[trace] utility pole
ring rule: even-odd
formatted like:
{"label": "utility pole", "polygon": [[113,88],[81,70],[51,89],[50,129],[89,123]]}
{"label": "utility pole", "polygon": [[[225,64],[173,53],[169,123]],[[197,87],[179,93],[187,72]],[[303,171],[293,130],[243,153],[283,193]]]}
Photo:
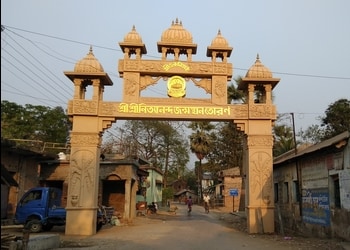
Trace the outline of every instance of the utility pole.
{"label": "utility pole", "polygon": [[295,160],[296,168],[298,183],[298,189],[299,193],[297,198],[299,199],[299,211],[301,217],[302,215],[302,187],[301,182],[302,184],[301,175],[301,170],[298,162],[297,155],[297,145],[295,128],[294,113],[290,113],[292,117],[293,132],[294,146]]}

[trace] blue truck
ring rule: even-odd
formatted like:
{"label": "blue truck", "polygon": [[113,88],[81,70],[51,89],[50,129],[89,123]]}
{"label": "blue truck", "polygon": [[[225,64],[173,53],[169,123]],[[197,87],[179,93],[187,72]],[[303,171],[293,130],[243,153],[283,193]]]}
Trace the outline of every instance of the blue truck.
{"label": "blue truck", "polygon": [[[14,224],[22,225],[32,233],[37,233],[43,231],[50,231],[55,226],[61,226],[66,224],[66,209],[61,206],[62,191],[60,189],[52,187],[37,187],[31,189],[24,194],[17,205],[14,221]],[[111,213],[107,214],[106,211],[106,207],[101,206],[97,212],[97,220],[96,231],[100,230],[102,226],[106,224],[110,221]]]}

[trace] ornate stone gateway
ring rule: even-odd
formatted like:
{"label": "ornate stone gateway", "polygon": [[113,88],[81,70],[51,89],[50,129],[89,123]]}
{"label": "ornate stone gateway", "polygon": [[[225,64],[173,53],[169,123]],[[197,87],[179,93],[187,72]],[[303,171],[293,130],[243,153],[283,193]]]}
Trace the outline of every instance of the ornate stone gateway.
{"label": "ornate stone gateway", "polygon": [[[161,56],[161,60],[145,60],[141,57],[148,52],[134,26],[119,44],[124,54],[124,58],[119,60],[118,69],[120,76],[124,81],[122,102],[107,102],[102,100],[105,87],[113,84],[111,80],[93,54],[91,49],[87,56],[76,64],[73,72],[63,72],[74,84],[74,98],[68,102],[68,113],[73,123],[71,138],[70,172],[68,186],[66,235],[92,235],[96,233],[95,218],[98,203],[99,165],[100,148],[103,132],[118,120],[137,119],[153,119],[190,121],[201,120],[234,122],[246,134],[245,141],[244,169],[247,180],[246,195],[246,208],[249,233],[273,233],[274,227],[273,166],[272,149],[273,143],[272,126],[276,116],[276,109],[272,102],[272,90],[279,81],[267,68],[262,65],[258,57],[238,87],[246,93],[246,104],[227,104],[227,84],[232,79],[233,65],[227,61],[233,49],[222,35],[220,31],[207,48],[206,56],[212,59],[208,62],[198,62],[191,60],[197,51],[197,45],[193,43],[192,34],[185,29],[180,21],[176,20],[170,27],[162,33],[161,39],[157,44]],[[158,84],[159,81],[167,81],[167,98],[158,98],[142,97],[141,92],[151,85]],[[186,98],[186,87],[189,83],[205,90],[212,98]],[[87,86],[92,86],[93,90],[92,98],[88,100],[85,96]],[[131,190],[135,184],[127,183],[126,189]]]}

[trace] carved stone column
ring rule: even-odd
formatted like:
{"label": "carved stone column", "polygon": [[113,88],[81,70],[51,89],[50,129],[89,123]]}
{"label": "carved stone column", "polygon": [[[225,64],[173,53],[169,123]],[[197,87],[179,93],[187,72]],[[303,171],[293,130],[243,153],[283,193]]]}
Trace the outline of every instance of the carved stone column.
{"label": "carved stone column", "polygon": [[[265,131],[265,133],[259,134],[248,134],[246,138],[246,153],[245,158],[248,162],[248,166],[245,166],[247,182],[248,184],[246,192],[247,196],[246,204],[247,206],[247,213],[248,233],[252,234],[255,233],[270,233],[274,232],[274,203],[273,180],[273,159],[272,152],[273,140],[271,132],[271,121],[262,122],[264,121],[249,121],[249,126],[256,126],[260,127],[259,131]],[[267,129],[261,129],[263,126]]]}
{"label": "carved stone column", "polygon": [[[66,210],[67,210],[65,234],[70,235],[92,235],[96,233],[97,205],[99,178],[99,161],[101,140],[100,133],[96,132],[75,132],[73,131],[71,135],[71,144],[70,167]],[[75,126],[82,128],[83,123],[76,121]],[[89,118],[91,123],[91,118]]]}

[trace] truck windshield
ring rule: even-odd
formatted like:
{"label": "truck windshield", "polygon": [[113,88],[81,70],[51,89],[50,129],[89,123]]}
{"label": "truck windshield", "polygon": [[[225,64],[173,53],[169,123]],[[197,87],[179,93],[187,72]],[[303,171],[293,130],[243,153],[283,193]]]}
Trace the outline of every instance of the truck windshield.
{"label": "truck windshield", "polygon": [[36,191],[32,191],[27,194],[23,199],[22,203],[25,204],[31,201],[36,200],[41,200],[42,195],[42,191],[40,190],[34,190]]}

